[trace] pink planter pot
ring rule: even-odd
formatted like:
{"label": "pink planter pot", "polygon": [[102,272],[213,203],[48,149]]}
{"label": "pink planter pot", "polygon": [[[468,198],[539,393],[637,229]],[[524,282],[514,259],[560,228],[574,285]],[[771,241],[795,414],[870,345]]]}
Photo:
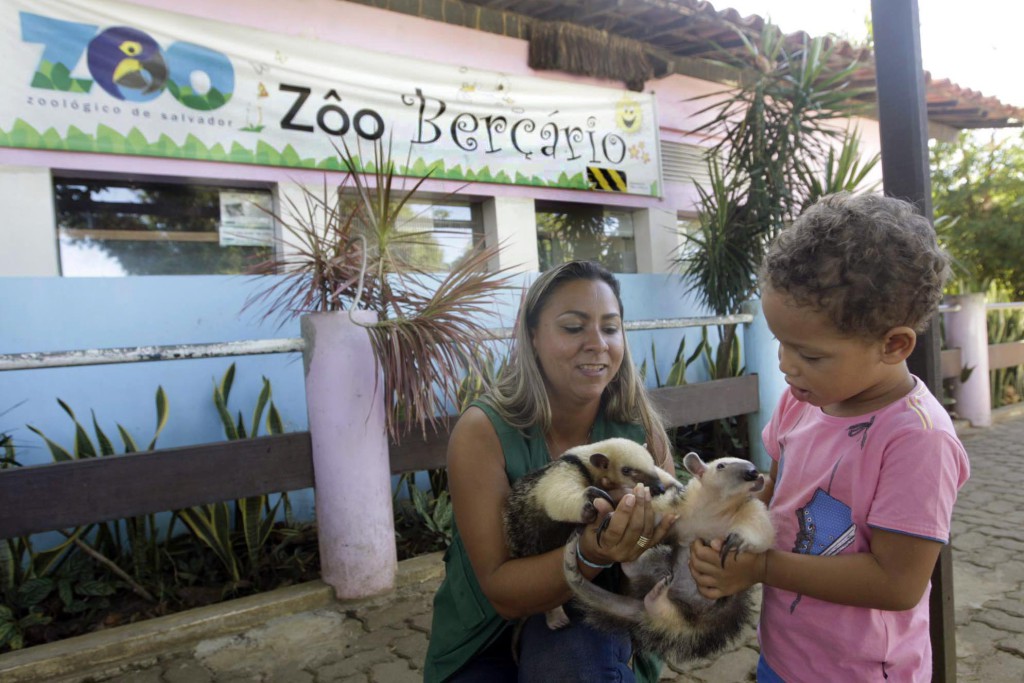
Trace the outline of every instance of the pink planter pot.
{"label": "pink planter pot", "polygon": [[[301,333],[305,342],[304,361],[309,429],[311,435],[315,485],[315,500],[322,579],[333,587],[339,599],[366,597],[394,588],[397,564],[388,444],[385,428],[385,405],[367,330],[354,323],[347,311],[308,314],[301,318]],[[351,317],[364,324],[376,321],[376,313],[356,310]]]}

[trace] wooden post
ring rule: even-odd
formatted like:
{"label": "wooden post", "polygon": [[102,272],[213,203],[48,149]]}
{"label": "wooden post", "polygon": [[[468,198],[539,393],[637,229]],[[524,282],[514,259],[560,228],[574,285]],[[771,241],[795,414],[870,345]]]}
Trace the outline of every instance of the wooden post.
{"label": "wooden post", "polygon": [[[880,129],[884,194],[912,201],[929,221],[933,220],[932,211],[924,74],[921,60],[918,0],[871,0]],[[956,661],[952,566],[950,546],[945,545],[933,573],[930,609],[933,656],[933,681],[943,683],[956,681]],[[919,340],[917,347],[908,362],[911,371],[923,380],[936,396],[941,396],[942,386],[939,335],[934,323]]]}

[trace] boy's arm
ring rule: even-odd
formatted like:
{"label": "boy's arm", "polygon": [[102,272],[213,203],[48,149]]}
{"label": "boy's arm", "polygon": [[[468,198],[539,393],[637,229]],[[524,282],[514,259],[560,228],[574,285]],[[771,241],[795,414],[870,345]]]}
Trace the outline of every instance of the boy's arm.
{"label": "boy's arm", "polygon": [[728,556],[723,569],[718,550],[722,541],[716,540],[706,547],[700,539],[691,545],[690,568],[702,595],[711,599],[731,595],[759,583],[833,603],[893,611],[910,609],[919,602],[927,586],[942,546],[940,542],[874,528],[869,552],[822,556],[799,554],[773,549],[761,554],[742,553]]}

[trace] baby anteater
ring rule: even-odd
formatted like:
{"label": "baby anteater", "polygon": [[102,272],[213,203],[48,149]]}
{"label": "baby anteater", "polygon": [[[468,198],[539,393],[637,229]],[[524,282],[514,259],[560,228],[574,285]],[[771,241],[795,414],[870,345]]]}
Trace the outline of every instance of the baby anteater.
{"label": "baby anteater", "polygon": [[[511,557],[516,558],[541,554],[563,546],[577,525],[593,523],[597,513],[592,501],[599,496],[612,500],[639,484],[649,487],[653,499],[679,497],[685,488],[679,481],[656,465],[653,457],[644,446],[624,438],[613,438],[572,448],[545,466],[522,477],[514,483],[504,508],[505,534]],[[558,628],[568,623],[563,610],[558,608],[547,613],[547,622],[550,628]]]}
{"label": "baby anteater", "polygon": [[586,580],[579,571],[576,561],[577,531],[566,545],[563,565],[565,576],[588,620],[600,628],[628,631],[638,649],[655,652],[670,662],[680,662],[710,655],[722,649],[742,631],[750,616],[750,599],[747,591],[717,600],[709,600],[700,595],[688,567],[689,545],[695,539],[725,538],[721,561],[731,552],[762,552],[774,544],[774,531],[764,504],[753,495],[764,487],[764,478],[749,462],[734,458],[723,458],[706,464],[693,452],[684,457],[684,465],[693,476],[681,498],[653,502],[660,512],[680,515],[669,536],[662,544],[645,552],[636,562],[623,564],[622,569],[628,580],[622,594],[612,593]]}

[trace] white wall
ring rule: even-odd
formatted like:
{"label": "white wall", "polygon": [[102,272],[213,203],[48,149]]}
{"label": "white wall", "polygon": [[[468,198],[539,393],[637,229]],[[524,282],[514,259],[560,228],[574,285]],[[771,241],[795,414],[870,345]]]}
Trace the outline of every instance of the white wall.
{"label": "white wall", "polygon": [[48,168],[30,167],[0,166],[0,206],[4,207],[4,218],[0,223],[0,276],[54,276],[59,274],[56,226],[51,172]]}
{"label": "white wall", "polygon": [[502,244],[503,248],[496,259],[487,265],[492,272],[506,267],[510,272],[535,272],[539,270],[539,262],[535,205],[533,198],[507,197],[495,197],[483,201],[483,218],[485,233],[485,241],[487,246]]}
{"label": "white wall", "polygon": [[675,211],[659,209],[639,209],[633,212],[637,269],[641,273],[664,273],[677,272],[672,263],[672,258],[683,239],[677,229],[677,216]]}

